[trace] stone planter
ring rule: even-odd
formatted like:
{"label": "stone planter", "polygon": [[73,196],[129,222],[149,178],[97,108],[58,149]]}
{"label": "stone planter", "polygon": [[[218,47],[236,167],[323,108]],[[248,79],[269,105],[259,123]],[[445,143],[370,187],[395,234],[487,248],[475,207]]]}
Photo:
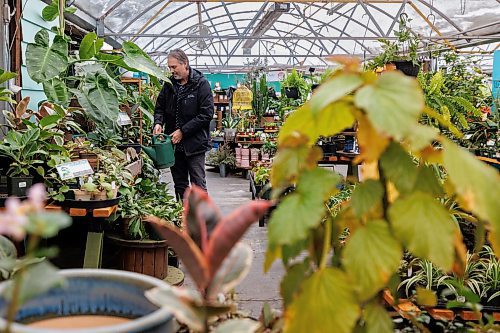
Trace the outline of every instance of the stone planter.
{"label": "stone planter", "polygon": [[[12,327],[12,333],[52,333],[56,332],[81,333],[102,333],[106,332],[121,333],[153,333],[174,332],[174,318],[168,310],[160,308],[153,304],[144,296],[144,292],[152,288],[167,285],[163,281],[147,276],[135,273],[102,269],[70,269],[57,272],[67,280],[64,287],[53,288],[49,291],[39,295],[22,305],[17,314],[15,323]],[[8,304],[5,298],[0,298],[0,331],[4,332],[6,325],[5,316]],[[46,319],[53,319],[59,321],[57,329],[46,321],[45,328],[30,326],[29,323],[39,322],[39,326]],[[0,291],[10,287],[10,283],[6,282],[0,284]]]}

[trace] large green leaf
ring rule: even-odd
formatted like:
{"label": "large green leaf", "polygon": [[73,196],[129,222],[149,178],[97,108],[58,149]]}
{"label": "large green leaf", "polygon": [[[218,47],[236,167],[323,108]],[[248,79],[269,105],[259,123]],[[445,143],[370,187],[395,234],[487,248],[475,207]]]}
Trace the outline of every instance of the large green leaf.
{"label": "large green leaf", "polygon": [[325,212],[325,201],[336,189],[336,185],[340,179],[340,176],[326,169],[318,168],[310,171],[306,171],[301,174],[297,188],[292,194],[287,195],[283,201],[278,206],[272,215],[269,225],[269,243],[271,247],[277,244],[292,244],[307,237],[309,229],[315,227],[320,223]]}
{"label": "large green leaf", "polygon": [[413,160],[399,144],[392,142],[381,157],[380,164],[385,177],[393,183],[399,191],[405,193],[410,191],[413,189],[417,176],[417,167]]}
{"label": "large green leaf", "polygon": [[82,40],[79,50],[79,55],[80,59],[84,59],[85,60],[93,58],[100,50],[102,48],[104,41],[102,38],[98,38],[97,34],[93,32],[89,32]]}
{"label": "large green leaf", "polygon": [[58,234],[59,231],[71,225],[72,221],[71,217],[65,213],[57,212],[53,212],[47,211],[42,214],[38,214],[36,218],[32,218],[26,226],[26,230],[31,234],[39,236],[43,238],[48,238],[53,237]]}
{"label": "large green leaf", "polygon": [[54,78],[43,82],[43,88],[46,95],[49,101],[54,102],[65,105],[69,102],[69,96],[67,87],[65,83],[61,80],[57,78]]}
{"label": "large green leaf", "polygon": [[[42,118],[39,122],[40,127],[43,129],[50,128],[57,124],[63,117],[57,114],[53,114],[55,115],[49,115]],[[52,137],[54,134],[50,132],[47,132],[47,137]]]}
{"label": "large green leaf", "polygon": [[17,251],[15,246],[9,239],[4,236],[0,235],[0,260],[7,259],[13,259],[17,258]]}
{"label": "large green leaf", "polygon": [[326,106],[320,111],[314,124],[314,128],[316,132],[315,141],[321,136],[326,137],[332,136],[340,132],[345,129],[353,126],[355,119],[351,111],[354,106],[349,103],[338,101],[340,102],[333,103]]}
{"label": "large green leaf", "polygon": [[7,81],[11,79],[16,77],[17,75],[17,74],[12,72],[6,71],[0,68],[0,84],[2,84]]}
{"label": "large green leaf", "polygon": [[393,323],[390,316],[384,308],[384,307],[377,303],[371,302],[364,308],[363,316],[365,320],[366,333],[393,333]]}
{"label": "large green leaf", "polygon": [[345,269],[348,274],[359,288],[359,293],[361,300],[366,300],[370,298],[386,285],[391,277],[398,269],[402,255],[402,249],[400,244],[391,234],[387,222],[382,220],[374,220],[355,230],[354,234],[347,240],[342,259]]}
{"label": "large green leaf", "polygon": [[162,69],[139,47],[135,44],[129,41],[123,42],[124,61],[128,66],[136,69],[139,71],[143,72],[161,79],[166,82],[170,82],[170,79],[166,75]]}
{"label": "large green leaf", "polygon": [[285,322],[284,333],[323,333],[327,332],[344,333],[350,333],[352,330],[360,314],[360,309],[353,291],[353,284],[348,279],[345,273],[335,268],[328,268],[316,272],[303,283],[301,293],[293,302],[289,308],[285,311]]}
{"label": "large green leaf", "polygon": [[35,37],[35,43],[29,43],[26,52],[26,63],[29,75],[35,82],[40,83],[51,79],[57,76],[68,67],[68,46],[66,40],[60,36],[56,35],[54,38],[53,44],[49,47],[49,36],[47,30],[40,30]]}
{"label": "large green leaf", "polygon": [[318,135],[315,126],[316,123],[312,115],[311,109],[309,104],[305,104],[296,110],[291,113],[286,119],[284,123],[279,132],[278,139],[278,144],[282,144],[284,142],[292,135],[299,133],[303,136],[307,137],[307,143],[310,145],[314,144],[317,140]]}
{"label": "large green leaf", "polygon": [[330,104],[349,94],[359,87],[364,82],[358,74],[347,73],[336,76],[332,79],[321,85],[319,89],[315,91],[315,95],[311,102],[311,108],[313,115],[320,119],[323,119],[320,112]]}
{"label": "large green leaf", "polygon": [[407,196],[399,198],[389,209],[389,215],[395,234],[413,254],[420,257],[431,261],[446,271],[450,270],[454,260],[454,239],[456,230],[456,226],[449,212],[436,200],[430,194],[419,192],[415,192]]}
{"label": "large green leaf", "polygon": [[444,149],[443,158],[443,162],[449,176],[450,181],[454,186],[461,203],[466,209],[472,212],[482,219],[489,222],[492,227],[492,240],[496,253],[500,254],[500,210],[498,206],[498,200],[500,197],[500,176],[498,171],[476,159],[476,158],[452,142],[444,139],[443,145]]}
{"label": "large green leaf", "polygon": [[45,21],[50,22],[55,20],[59,15],[59,10],[58,1],[53,0],[51,4],[43,8],[42,13],[42,17]]}
{"label": "large green leaf", "polygon": [[99,111],[100,115],[95,115],[97,120],[104,120],[105,123],[110,124],[115,124],[118,118],[119,110],[119,101],[115,91],[107,85],[108,81],[104,79],[98,79],[97,84],[94,89],[89,90],[88,99],[95,108]]}
{"label": "large green leaf", "polygon": [[36,128],[32,128],[23,133],[20,137],[19,142],[19,146],[21,147],[25,147],[30,143],[34,143],[39,138],[40,134],[40,129]]}
{"label": "large green leaf", "polygon": [[381,202],[384,193],[384,189],[382,185],[378,180],[369,179],[364,182],[358,185],[354,190],[352,194],[351,206],[353,207],[354,211],[358,217],[362,217],[365,213],[369,212],[372,208]]}
{"label": "large green leaf", "polygon": [[322,150],[318,147],[311,147],[303,145],[296,147],[280,147],[274,161],[271,173],[271,183],[274,189],[281,189],[284,185],[285,187],[292,183],[293,183],[297,176],[303,171],[312,169],[317,166],[317,161],[322,157]]}
{"label": "large green leaf", "polygon": [[437,197],[443,195],[444,193],[440,183],[432,166],[424,166],[426,165],[418,167],[418,173],[414,188],[415,192],[416,191],[426,192],[432,194]]}
{"label": "large green leaf", "polygon": [[399,140],[403,139],[407,134],[411,133],[412,129],[418,122],[418,116],[423,111],[424,105],[424,98],[417,81],[402,74],[395,71],[382,74],[379,79],[372,84],[366,86],[357,91],[355,98],[356,105],[366,111],[370,120],[374,126],[379,132],[388,134]]}
{"label": "large green leaf", "polygon": [[124,61],[124,57],[120,55],[110,54],[99,52],[95,54],[95,57],[100,60],[116,65],[125,69],[132,72],[137,72],[138,70],[134,68],[128,66]]}

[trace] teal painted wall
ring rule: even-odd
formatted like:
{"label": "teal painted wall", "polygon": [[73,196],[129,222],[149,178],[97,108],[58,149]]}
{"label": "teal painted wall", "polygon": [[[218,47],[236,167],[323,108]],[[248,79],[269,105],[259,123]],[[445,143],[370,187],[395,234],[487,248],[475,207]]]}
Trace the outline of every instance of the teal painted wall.
{"label": "teal painted wall", "polygon": [[[221,88],[226,89],[232,86],[236,87],[238,83],[243,83],[245,80],[245,74],[237,73],[226,74],[216,73],[205,73],[203,74],[210,83],[212,88],[214,88],[215,81],[221,83]],[[279,82],[268,82],[268,86],[273,87],[276,91],[280,91],[281,87]]]}
{"label": "teal painted wall", "polygon": [[[500,50],[496,50],[494,53],[493,67],[493,71],[492,78],[493,79],[492,86],[492,90],[493,98],[497,98],[500,99]],[[499,112],[500,110],[496,110],[494,111]]]}
{"label": "teal painted wall", "polygon": [[49,31],[49,40],[52,41],[54,33],[50,32],[50,27],[58,25],[58,20],[51,22],[47,22],[42,19],[41,14],[42,10],[46,5],[45,3],[39,0],[28,0],[28,2],[24,9],[21,20],[22,32],[23,39],[22,42],[22,66],[21,70],[22,80],[22,89],[21,93],[23,97],[29,96],[31,98],[29,106],[30,109],[36,110],[39,102],[46,99],[42,85],[35,82],[29,77],[26,66],[25,52],[28,43],[33,42],[35,34],[41,29],[45,29]]}

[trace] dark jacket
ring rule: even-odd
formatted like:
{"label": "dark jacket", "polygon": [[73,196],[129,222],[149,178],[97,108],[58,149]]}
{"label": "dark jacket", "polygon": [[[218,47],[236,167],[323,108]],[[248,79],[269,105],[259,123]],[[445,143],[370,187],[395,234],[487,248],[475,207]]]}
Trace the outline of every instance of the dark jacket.
{"label": "dark jacket", "polygon": [[180,114],[179,125],[183,135],[182,143],[185,151],[188,156],[205,152],[210,149],[209,141],[210,137],[209,128],[214,112],[213,94],[209,83],[202,73],[195,69],[190,68],[189,78],[181,95],[178,95],[174,85],[179,85],[174,79],[172,84],[165,83],[158,97],[155,108],[154,119],[154,124],[165,125],[165,134],[172,134],[176,129],[176,120],[175,115],[177,100],[180,102]]}

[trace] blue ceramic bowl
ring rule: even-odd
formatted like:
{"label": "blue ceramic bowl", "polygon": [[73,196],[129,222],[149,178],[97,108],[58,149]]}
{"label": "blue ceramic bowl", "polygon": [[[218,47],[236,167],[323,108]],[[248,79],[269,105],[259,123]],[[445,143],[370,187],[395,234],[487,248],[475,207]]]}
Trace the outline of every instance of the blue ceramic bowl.
{"label": "blue ceramic bowl", "polygon": [[[96,328],[79,328],[61,330],[36,328],[21,324],[13,324],[12,331],[16,333],[56,333],[60,332],[73,333],[164,333],[175,332],[173,316],[170,312],[153,304],[144,296],[144,292],[152,288],[165,286],[166,282],[149,276],[125,271],[98,269],[68,269],[57,272],[67,279],[63,287],[54,288],[30,300],[19,309],[16,318],[16,322],[30,322],[47,318],[80,315],[109,315],[134,319],[129,322]],[[5,299],[0,298],[0,331],[4,331],[6,323],[5,318],[8,303]],[[8,286],[5,282],[0,285],[0,292]]]}

